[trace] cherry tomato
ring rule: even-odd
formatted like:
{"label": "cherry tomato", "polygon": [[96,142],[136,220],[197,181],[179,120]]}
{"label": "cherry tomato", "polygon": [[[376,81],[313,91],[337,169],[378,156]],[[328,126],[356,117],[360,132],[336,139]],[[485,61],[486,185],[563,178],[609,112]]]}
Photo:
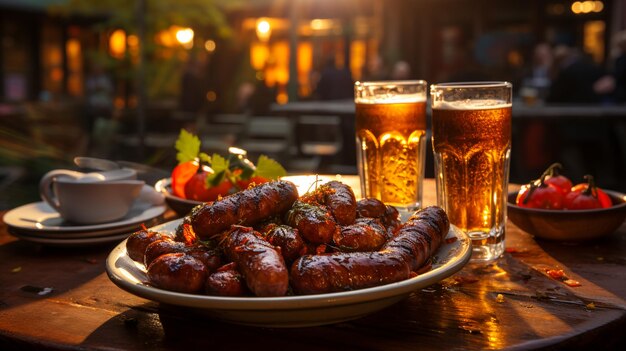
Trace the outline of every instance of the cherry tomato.
{"label": "cherry tomato", "polygon": [[563,196],[561,190],[551,184],[546,184],[542,182],[533,182],[522,187],[516,199],[517,205],[521,207],[543,209],[563,209]]}
{"label": "cherry tomato", "polygon": [[595,186],[595,182],[592,176],[586,174],[587,183],[582,183],[572,187],[571,191],[564,199],[564,208],[572,210],[603,208],[611,207],[612,202],[609,196],[599,188]]}
{"label": "cherry tomato", "polygon": [[186,198],[193,200],[206,202],[215,200],[219,197],[228,195],[233,185],[226,179],[216,186],[208,187],[206,182],[207,176],[211,174],[203,171],[196,174],[189,180],[185,186],[185,192]]}
{"label": "cherry tomato", "polygon": [[248,179],[241,179],[236,181],[237,185],[237,186],[240,190],[244,190],[246,189],[253,183],[257,185],[268,182],[270,180],[269,179],[259,176],[253,176]]}
{"label": "cherry tomato", "polygon": [[179,164],[173,169],[171,179],[172,177],[172,187],[174,195],[180,197],[185,198],[185,184],[197,173],[199,166],[198,162],[194,161],[188,161]]}
{"label": "cherry tomato", "polygon": [[544,173],[548,174],[544,181],[544,183],[553,185],[559,189],[563,195],[565,195],[570,192],[573,185],[570,179],[560,174],[560,172],[562,169],[562,165],[559,163],[553,163]]}

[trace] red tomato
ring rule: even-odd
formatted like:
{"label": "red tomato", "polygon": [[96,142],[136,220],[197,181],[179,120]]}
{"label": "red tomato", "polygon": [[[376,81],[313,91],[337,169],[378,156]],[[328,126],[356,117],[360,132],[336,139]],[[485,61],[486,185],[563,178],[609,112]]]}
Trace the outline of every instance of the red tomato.
{"label": "red tomato", "polygon": [[544,173],[546,176],[544,180],[544,183],[553,185],[559,189],[562,193],[564,195],[570,192],[573,184],[570,179],[560,174],[563,168],[560,163],[554,163],[548,167]]}
{"label": "red tomato", "polygon": [[572,187],[571,192],[564,198],[564,208],[575,210],[578,209],[584,209],[607,208],[612,206],[612,202],[609,196],[599,188],[595,186],[595,182],[592,176],[586,175],[585,178],[589,181],[586,183],[582,183]]}
{"label": "red tomato", "polygon": [[216,186],[211,187],[207,187],[206,181],[207,177],[210,173],[202,171],[196,174],[189,180],[185,186],[185,192],[186,198],[193,200],[206,202],[215,200],[219,197],[228,195],[233,185],[226,179]]}
{"label": "red tomato", "polygon": [[172,172],[172,187],[174,195],[180,197],[185,198],[185,185],[189,179],[190,179],[198,172],[199,164],[195,161],[189,161],[181,163],[174,168]]}
{"label": "red tomato", "polygon": [[252,176],[251,178],[247,179],[245,179],[237,180],[237,186],[240,190],[244,190],[248,188],[249,187],[251,183],[253,183],[257,185],[268,182],[270,180],[268,179],[263,177],[257,176]]}
{"label": "red tomato", "polygon": [[547,184],[549,184],[554,186],[561,191],[562,194],[565,195],[570,192],[571,189],[573,184],[572,183],[567,177],[560,175],[556,175],[558,176],[550,176],[546,177],[545,182]]}
{"label": "red tomato", "polygon": [[516,201],[517,205],[521,207],[543,209],[563,209],[563,196],[560,189],[551,184],[540,183],[540,185],[531,184],[524,185],[518,194]]}

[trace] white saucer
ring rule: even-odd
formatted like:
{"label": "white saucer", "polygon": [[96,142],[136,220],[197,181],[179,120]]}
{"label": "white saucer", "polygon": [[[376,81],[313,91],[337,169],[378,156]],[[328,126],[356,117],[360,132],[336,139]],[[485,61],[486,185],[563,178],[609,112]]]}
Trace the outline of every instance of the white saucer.
{"label": "white saucer", "polygon": [[136,231],[140,229],[142,224],[149,228],[150,227],[156,225],[161,221],[156,216],[155,218],[136,224],[127,225],[119,227],[109,228],[100,230],[78,231],[65,232],[57,231],[31,230],[23,229],[11,226],[8,226],[9,230],[12,234],[18,234],[24,236],[53,239],[68,239],[91,238],[107,236]]}
{"label": "white saucer", "polygon": [[17,230],[13,230],[9,229],[10,234],[23,240],[45,245],[47,246],[68,247],[88,246],[92,245],[110,243],[119,242],[127,238],[133,231],[132,229],[115,235],[111,235],[89,238],[49,238],[27,235]]}
{"label": "white saucer", "polygon": [[162,205],[154,206],[148,203],[142,202],[136,202],[127,215],[118,221],[98,224],[88,225],[73,224],[64,220],[54,209],[44,202],[37,202],[18,207],[6,213],[3,218],[4,223],[10,226],[21,230],[41,232],[55,232],[60,233],[100,231],[115,228],[136,226],[163,214],[166,209],[166,205]]}

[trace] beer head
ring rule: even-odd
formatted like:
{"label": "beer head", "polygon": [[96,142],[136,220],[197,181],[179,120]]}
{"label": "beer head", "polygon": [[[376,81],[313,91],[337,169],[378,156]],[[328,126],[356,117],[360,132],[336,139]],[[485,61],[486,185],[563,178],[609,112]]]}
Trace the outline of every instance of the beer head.
{"label": "beer head", "polygon": [[435,84],[431,85],[431,90],[432,107],[435,109],[450,109],[461,110],[484,109],[493,109],[511,107],[512,97],[512,85],[508,82],[468,82],[466,83],[449,83]]}
{"label": "beer head", "polygon": [[355,82],[355,102],[365,104],[392,104],[403,103],[426,102],[427,92],[427,82],[419,79],[414,81],[389,81],[367,82]]}

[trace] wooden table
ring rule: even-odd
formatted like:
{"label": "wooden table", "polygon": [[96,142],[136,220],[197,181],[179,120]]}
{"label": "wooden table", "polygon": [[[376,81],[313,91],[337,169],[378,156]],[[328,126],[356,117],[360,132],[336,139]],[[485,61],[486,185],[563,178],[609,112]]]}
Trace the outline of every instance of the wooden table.
{"label": "wooden table", "polygon": [[[326,350],[505,349],[585,349],[589,348],[608,349],[626,346],[624,332],[626,325],[626,224],[612,235],[599,241],[582,244],[567,244],[538,241],[508,222],[506,238],[507,251],[497,263],[486,266],[467,266],[451,278],[412,294],[409,298],[384,310],[361,319],[329,326],[295,329],[273,329],[237,326],[189,316],[180,311],[162,308],[159,304],[132,295],[116,287],[104,272],[105,259],[114,245],[78,249],[42,247],[9,236],[5,225],[0,223],[0,349],[87,349],[116,350],[120,349],[183,350],[257,349],[296,350],[322,349]],[[568,276],[580,282],[583,286],[572,288],[545,276],[546,268],[562,268]],[[425,204],[435,203],[434,182],[426,179]],[[28,291],[33,287],[53,287],[52,293],[42,296]]]}

